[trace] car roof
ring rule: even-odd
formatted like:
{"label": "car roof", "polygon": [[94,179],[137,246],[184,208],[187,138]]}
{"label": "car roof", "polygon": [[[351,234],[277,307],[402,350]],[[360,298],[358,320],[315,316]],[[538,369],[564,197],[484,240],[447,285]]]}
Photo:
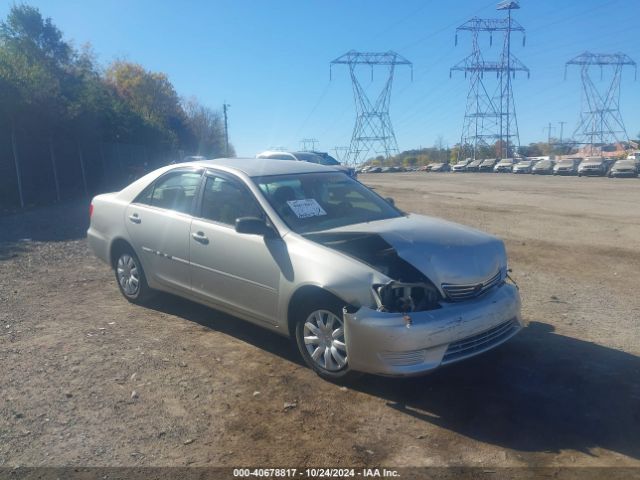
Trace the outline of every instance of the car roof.
{"label": "car roof", "polygon": [[280,160],[256,158],[217,158],[219,159],[203,160],[187,163],[181,165],[190,165],[208,168],[222,167],[228,170],[234,170],[245,174],[251,177],[274,175],[296,174],[317,172],[338,171],[330,166],[292,160]]}

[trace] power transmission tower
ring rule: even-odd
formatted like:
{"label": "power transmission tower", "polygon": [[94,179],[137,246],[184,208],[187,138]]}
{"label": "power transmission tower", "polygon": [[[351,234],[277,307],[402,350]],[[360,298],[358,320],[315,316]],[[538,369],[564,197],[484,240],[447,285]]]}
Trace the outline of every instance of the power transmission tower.
{"label": "power transmission tower", "polygon": [[[568,66],[574,65],[580,66],[583,91],[582,105],[579,122],[573,134],[573,139],[575,144],[589,145],[590,155],[602,150],[601,147],[606,145],[630,141],[620,112],[620,85],[623,66],[633,66],[637,73],[636,63],[628,56],[622,53],[608,54],[596,54],[589,52],[585,52],[566,62],[565,68],[565,79]],[[610,67],[613,74],[605,89],[598,89],[594,83],[590,74],[592,67],[600,67],[601,80],[606,68]]]}
{"label": "power transmission tower", "polygon": [[344,162],[347,155],[349,151],[349,147],[341,146],[337,146],[333,149],[336,155],[336,159],[342,163],[343,162]]}
{"label": "power transmission tower", "polygon": [[[320,142],[317,139],[313,138],[305,138],[300,141],[300,142],[302,146],[302,151],[315,151],[315,145]],[[311,148],[308,148],[309,145],[311,145]]]}
{"label": "power transmission tower", "polygon": [[[511,18],[511,10],[519,8],[516,1],[506,1],[498,4],[498,9],[509,11],[506,19],[486,19],[474,18],[464,23],[456,29],[456,45],[459,32],[470,31],[472,39],[472,53],[450,69],[450,77],[453,71],[462,71],[465,75],[470,77],[459,157],[470,156],[475,159],[481,147],[492,147],[491,143],[499,145],[498,157],[503,158],[511,156],[513,144],[519,147],[519,136],[512,85],[512,79],[518,71],[529,73],[529,69],[511,53],[511,32],[522,32],[524,45],[524,28],[516,21]],[[490,47],[493,43],[494,31],[504,36],[502,50],[497,60],[485,60],[479,41],[480,33],[489,32]],[[485,78],[485,72],[495,72],[497,83]]]}
{"label": "power transmission tower", "polygon": [[[369,53],[352,50],[330,62],[330,75],[333,66],[343,64],[349,66],[356,109],[356,119],[346,163],[357,164],[366,159],[370,152],[382,154],[387,158],[398,151],[397,141],[392,126],[389,114],[390,96],[396,65],[407,65],[411,67],[411,72],[413,77],[413,68],[412,63],[400,55],[392,51],[381,53]],[[382,66],[387,68],[387,79],[375,101],[371,102],[359,80],[356,69],[360,65],[371,66],[371,79],[373,79],[374,66]]]}

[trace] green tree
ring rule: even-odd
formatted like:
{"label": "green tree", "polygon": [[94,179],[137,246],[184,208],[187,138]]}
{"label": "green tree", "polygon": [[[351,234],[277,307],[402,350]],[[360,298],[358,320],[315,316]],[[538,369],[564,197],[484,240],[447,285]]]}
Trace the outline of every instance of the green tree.
{"label": "green tree", "polygon": [[146,70],[139,64],[123,61],[116,61],[111,64],[106,72],[106,80],[115,90],[120,98],[147,123],[158,131],[165,140],[173,146],[188,144],[192,139],[187,128],[187,119],[178,96],[172,84],[164,73],[152,72]]}
{"label": "green tree", "polygon": [[[187,118],[187,122],[193,137],[193,144],[191,147],[191,151],[196,154],[205,156],[209,158],[218,157],[226,155],[224,124],[220,113],[199,103],[196,98],[191,98],[183,103],[183,107]],[[236,156],[232,146],[230,144],[229,149],[230,149],[229,156]]]}

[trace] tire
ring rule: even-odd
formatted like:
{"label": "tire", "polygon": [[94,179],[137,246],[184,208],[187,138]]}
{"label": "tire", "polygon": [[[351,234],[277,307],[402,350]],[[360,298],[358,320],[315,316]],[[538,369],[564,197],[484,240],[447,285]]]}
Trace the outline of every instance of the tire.
{"label": "tire", "polygon": [[116,256],[114,264],[114,271],[117,284],[121,293],[129,302],[141,305],[146,303],[153,295],[153,290],[148,286],[142,266],[136,254],[130,247],[126,247],[119,250]]}
{"label": "tire", "polygon": [[[350,369],[348,364],[348,360],[344,338],[344,332],[342,316],[342,303],[329,295],[327,295],[308,303],[296,313],[295,334],[296,345],[303,359],[308,366],[321,377],[327,380],[335,382],[347,382],[357,378],[360,374]],[[326,330],[318,327],[323,325],[327,326]],[[331,349],[326,348],[330,343]],[[317,360],[313,358],[317,355]]]}

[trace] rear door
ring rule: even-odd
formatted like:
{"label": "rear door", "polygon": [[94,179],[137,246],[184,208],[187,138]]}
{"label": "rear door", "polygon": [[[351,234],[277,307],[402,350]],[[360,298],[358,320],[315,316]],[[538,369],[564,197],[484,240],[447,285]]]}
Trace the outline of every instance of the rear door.
{"label": "rear door", "polygon": [[164,174],[142,192],[126,209],[125,222],[135,250],[140,258],[147,278],[151,285],[158,284],[172,290],[190,291],[190,283],[189,258],[191,217],[202,179],[202,170],[186,169],[177,169]]}
{"label": "rear door", "polygon": [[239,234],[235,230],[235,220],[240,217],[266,217],[251,191],[238,179],[230,175],[221,173],[206,173],[202,189],[201,202],[192,222],[190,243],[191,284],[194,293],[210,301],[261,321],[275,324],[277,320],[278,291],[281,273],[275,258],[287,253],[281,238],[268,239],[258,235]]}

